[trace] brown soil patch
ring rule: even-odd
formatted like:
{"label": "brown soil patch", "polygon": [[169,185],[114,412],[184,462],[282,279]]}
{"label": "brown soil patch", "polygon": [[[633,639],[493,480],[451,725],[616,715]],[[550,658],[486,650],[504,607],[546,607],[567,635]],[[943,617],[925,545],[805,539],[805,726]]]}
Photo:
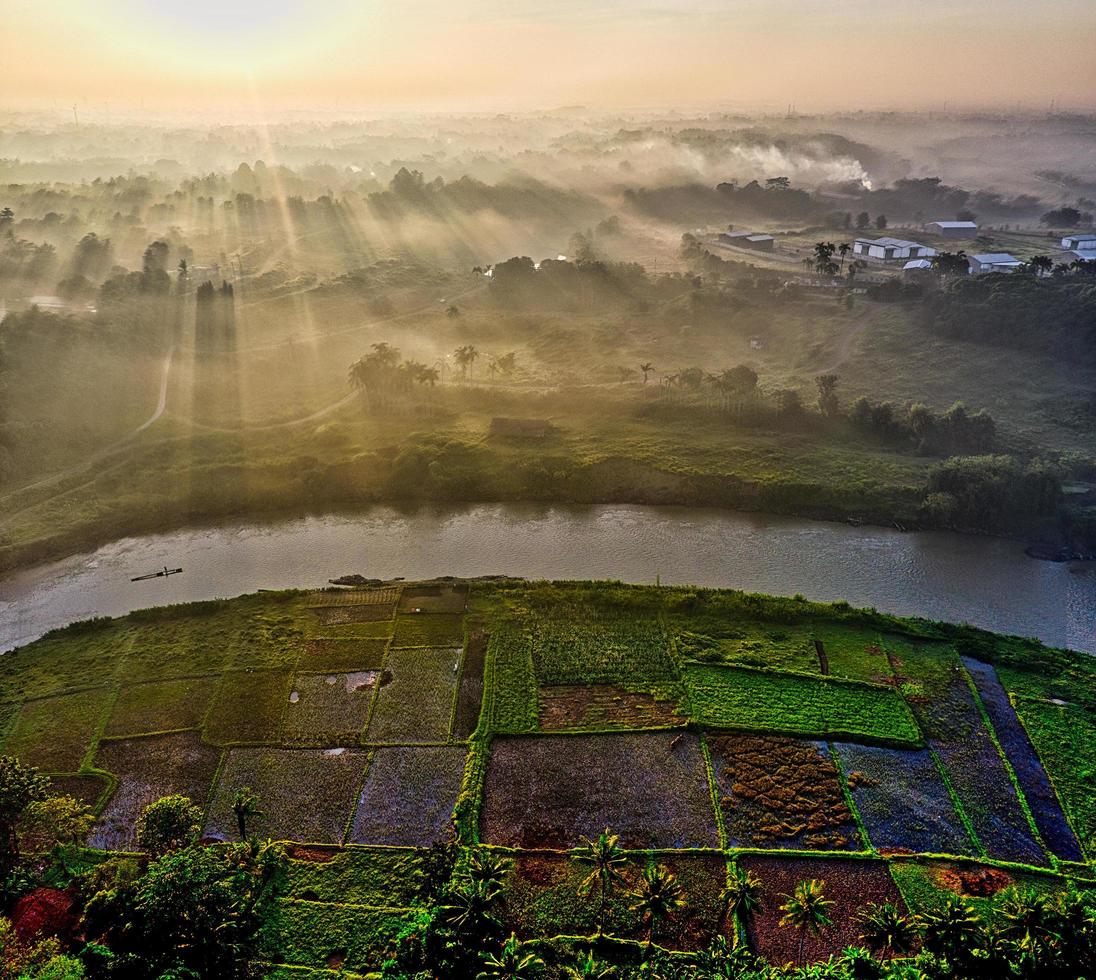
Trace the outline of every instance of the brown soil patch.
{"label": "brown soil patch", "polygon": [[857,830],[840,785],[837,770],[822,744],[777,737],[736,735],[710,738],[713,766],[730,845],[744,847],[776,847],[814,849],[852,849],[857,841]]}
{"label": "brown soil patch", "polygon": [[290,845],[286,851],[288,857],[292,859],[314,863],[327,863],[334,860],[342,852],[338,849],[330,849],[311,846],[295,845]]}
{"label": "brown soil patch", "polygon": [[538,720],[540,729],[549,731],[570,729],[666,727],[684,724],[688,720],[678,713],[677,702],[669,699],[659,700],[649,693],[629,691],[617,685],[604,684],[587,686],[548,685],[538,688]]}
{"label": "brown soil patch", "polygon": [[482,703],[483,689],[483,678],[489,634],[477,630],[469,636],[464,655],[464,662],[458,690],[456,711],[452,734],[455,739],[465,739],[470,737],[478,725]]}
{"label": "brown soil patch", "polygon": [[1013,882],[1011,875],[1000,869],[987,867],[965,868],[948,867],[936,869],[933,873],[934,880],[941,886],[959,895],[973,897],[990,897],[1010,886]]}

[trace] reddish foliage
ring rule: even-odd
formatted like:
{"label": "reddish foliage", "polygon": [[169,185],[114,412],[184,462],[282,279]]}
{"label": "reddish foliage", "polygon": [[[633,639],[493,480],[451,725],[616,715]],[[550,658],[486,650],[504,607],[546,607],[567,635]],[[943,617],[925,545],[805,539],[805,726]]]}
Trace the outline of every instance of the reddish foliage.
{"label": "reddish foliage", "polygon": [[68,892],[53,888],[39,887],[16,901],[10,917],[16,934],[24,941],[56,937],[64,941],[72,938],[79,921],[79,914],[75,906],[75,897]]}
{"label": "reddish foliage", "polygon": [[935,877],[940,885],[960,895],[976,897],[989,897],[1013,884],[1013,878],[1006,872],[1000,869],[984,867],[974,868],[943,868],[937,871]]}

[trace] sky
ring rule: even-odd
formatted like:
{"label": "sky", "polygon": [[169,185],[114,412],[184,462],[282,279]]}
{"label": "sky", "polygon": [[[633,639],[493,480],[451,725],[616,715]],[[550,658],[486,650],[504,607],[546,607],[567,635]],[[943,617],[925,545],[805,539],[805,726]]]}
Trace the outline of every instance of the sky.
{"label": "sky", "polygon": [[1096,108],[1096,0],[518,0],[0,0],[0,104],[7,108],[79,105],[177,109],[292,108],[470,111],[544,109],[568,104],[602,108],[691,108],[776,109],[793,102],[801,112],[838,108],[1047,107],[1053,99],[1063,108]]}

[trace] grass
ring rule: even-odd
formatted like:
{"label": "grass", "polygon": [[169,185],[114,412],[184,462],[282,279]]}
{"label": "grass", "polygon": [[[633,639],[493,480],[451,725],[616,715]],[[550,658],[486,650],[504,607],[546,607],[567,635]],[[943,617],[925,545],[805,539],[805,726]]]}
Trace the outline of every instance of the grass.
{"label": "grass", "polygon": [[353,849],[326,852],[305,852],[307,857],[295,857],[300,851],[291,850],[286,870],[284,897],[315,901],[382,907],[408,907],[418,896],[424,885],[421,856],[407,851]]}
{"label": "grass", "polygon": [[108,736],[122,736],[200,728],[215,687],[215,678],[202,677],[129,685],[121,689],[111,711],[104,734]]}
{"label": "grass", "polygon": [[836,739],[863,739],[899,745],[918,745],[922,737],[907,706],[893,689],[861,683],[797,674],[695,664],[685,668],[685,680],[691,712],[696,721],[708,726],[753,731],[813,735]]}
{"label": "grass", "polygon": [[218,744],[248,744],[269,742],[279,737],[290,694],[291,676],[285,671],[228,672],[222,676],[205,722],[204,734],[207,739]]}
{"label": "grass", "polygon": [[283,740],[290,745],[352,745],[357,744],[367,723],[375,692],[381,676],[379,670],[340,674],[298,674],[293,683],[283,717]]}
{"label": "grass", "polygon": [[67,773],[79,770],[97,732],[102,716],[109,706],[114,693],[108,689],[103,688],[78,693],[25,702],[3,744],[4,753],[17,756],[27,764],[35,766],[45,772]]}
{"label": "grass", "polygon": [[533,666],[530,640],[521,631],[504,625],[493,632],[489,647],[487,667],[487,680],[490,709],[490,726],[493,731],[504,733],[519,733],[537,730],[537,686]]}
{"label": "grass", "polygon": [[457,683],[457,669],[460,659],[460,651],[452,648],[417,648],[413,649],[395,649],[389,652],[386,670],[391,676],[389,683],[381,682],[366,736],[369,743],[400,743],[445,742],[449,736]]}
{"label": "grass", "polygon": [[259,748],[239,748],[231,750],[220,774],[204,832],[208,836],[232,841],[239,835],[230,806],[237,790],[247,787],[260,797],[263,816],[253,821],[252,832],[278,840],[292,840],[325,843],[341,843],[366,763],[366,753],[339,748],[318,750]]}
{"label": "grass", "polygon": [[106,805],[92,833],[91,842],[94,847],[116,850],[133,850],[136,844],[135,825],[143,808],[164,796],[178,793],[188,797],[200,807],[204,808],[210,796],[212,784],[221,754],[218,749],[202,743],[195,732],[180,733],[102,742],[95,758],[95,768],[117,776],[118,784]]}
{"label": "grass", "polygon": [[364,784],[352,822],[348,840],[352,843],[409,847],[426,847],[445,841],[451,832],[453,810],[463,777],[466,749],[461,747],[392,747],[377,749],[371,756]]}
{"label": "grass", "polygon": [[1096,717],[1076,707],[1052,704],[1042,700],[1015,698],[1014,704],[1027,732],[1040,756],[1074,830],[1091,858],[1096,847]]}
{"label": "grass", "polygon": [[433,614],[400,614],[396,619],[392,642],[393,647],[425,647],[458,646],[463,643],[463,619],[461,615]]}
{"label": "grass", "polygon": [[298,661],[301,671],[332,672],[379,670],[383,665],[387,642],[385,638],[373,638],[318,637],[307,641]]}

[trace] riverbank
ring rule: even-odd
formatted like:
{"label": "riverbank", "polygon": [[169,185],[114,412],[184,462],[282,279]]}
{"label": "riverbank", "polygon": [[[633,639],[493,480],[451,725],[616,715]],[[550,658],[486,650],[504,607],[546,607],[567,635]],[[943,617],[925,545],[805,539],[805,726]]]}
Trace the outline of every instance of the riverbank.
{"label": "riverbank", "polygon": [[[1072,574],[1068,565],[1031,560],[1014,541],[930,531],[912,532],[703,508],[616,505],[574,506],[542,503],[455,505],[420,503],[397,507],[377,505],[357,513],[276,521],[228,523],[117,541],[82,555],[29,568],[0,577],[0,649],[27,642],[48,629],[96,616],[120,615],[146,606],[232,596],[261,589],[323,587],[331,577],[352,572],[371,578],[507,575],[536,579],[614,579],[636,583],[692,584],[829,601],[845,601],[895,614],[977,625],[999,632],[1036,637],[1051,645],[1096,652],[1096,577]],[[129,578],[168,565],[185,569],[171,578],[132,584]]]}

